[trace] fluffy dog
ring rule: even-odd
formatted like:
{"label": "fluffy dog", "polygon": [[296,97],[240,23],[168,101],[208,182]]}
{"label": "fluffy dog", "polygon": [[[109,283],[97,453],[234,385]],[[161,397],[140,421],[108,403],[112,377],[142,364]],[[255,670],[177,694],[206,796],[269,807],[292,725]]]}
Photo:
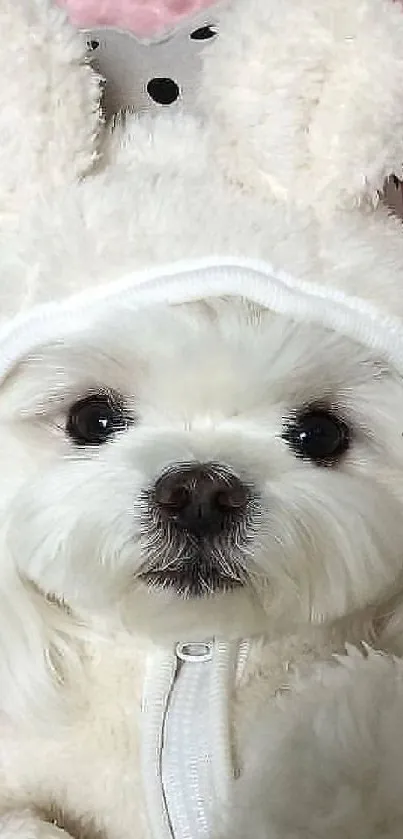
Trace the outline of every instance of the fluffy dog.
{"label": "fluffy dog", "polygon": [[[7,477],[2,494],[2,592],[1,673],[3,717],[1,749],[3,836],[49,836],[64,827],[75,836],[100,831],[108,836],[143,836],[139,759],[138,706],[144,657],[151,645],[171,638],[242,637],[259,634],[266,640],[256,642],[233,698],[237,760],[245,770],[240,785],[247,826],[236,816],[230,829],[243,837],[252,830],[260,836],[351,836],[358,830],[367,837],[400,835],[386,829],[389,824],[389,773],[400,790],[401,782],[377,751],[379,734],[372,718],[392,736],[379,741],[395,761],[400,728],[387,723],[386,712],[403,718],[403,704],[391,661],[359,658],[358,688],[351,689],[351,669],[341,664],[310,674],[308,700],[293,670],[343,651],[345,642],[379,640],[394,599],[401,592],[402,492],[403,443],[398,419],[403,412],[403,390],[399,378],[378,355],[323,328],[308,327],[242,302],[224,300],[174,307],[156,306],[146,316],[117,308],[90,333],[41,348],[23,361],[4,387],[0,397],[1,471]],[[390,811],[391,827],[401,809],[398,794]],[[386,698],[373,694],[389,676]],[[378,818],[386,822],[383,833],[371,832]],[[293,701],[276,698],[293,685]],[[372,819],[367,812],[367,798],[374,802]],[[291,788],[295,807],[287,806]]]}
{"label": "fluffy dog", "polygon": [[402,546],[403,542],[403,320],[401,228],[376,201],[386,176],[401,174],[403,151],[403,18],[400,5],[387,0],[335,1],[236,0],[219,8],[219,34],[204,51],[200,95],[193,114],[128,117],[107,135],[98,115],[99,86],[86,61],[85,42],[47,0],[0,0],[0,194],[0,839],[247,839],[401,839],[403,828]]}

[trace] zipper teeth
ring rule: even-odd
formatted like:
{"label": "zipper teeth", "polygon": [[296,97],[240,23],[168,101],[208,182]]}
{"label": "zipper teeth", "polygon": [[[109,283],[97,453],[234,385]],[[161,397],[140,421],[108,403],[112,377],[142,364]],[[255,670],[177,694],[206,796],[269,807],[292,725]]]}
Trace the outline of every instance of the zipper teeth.
{"label": "zipper teeth", "polygon": [[[156,839],[176,839],[174,829],[178,828],[178,839],[196,839],[200,836],[208,836],[210,816],[200,805],[201,790],[211,789],[211,798],[219,809],[220,819],[227,803],[234,778],[229,718],[230,706],[230,694],[237,669],[237,644],[208,641],[196,643],[180,643],[172,650],[159,651],[150,658],[145,682],[143,704],[144,715],[142,761],[146,803],[152,836]],[[204,727],[198,739],[197,728],[200,717],[197,707],[198,687],[206,677],[209,682],[207,689],[208,705],[204,722],[207,728],[207,740],[203,737]],[[210,781],[192,772],[184,775],[182,765],[190,757],[190,766],[198,764],[200,754],[205,753],[205,748],[209,754],[211,771]],[[170,722],[169,714],[176,684],[181,691],[179,677],[185,670],[187,675],[184,684],[185,694],[179,694],[179,707]],[[175,806],[173,822],[170,813],[170,794],[174,793],[178,782],[181,789],[183,780],[184,807],[180,807],[181,791]],[[164,742],[169,729],[174,739],[174,747],[165,769],[163,764]],[[243,663],[246,659],[249,645],[241,644],[239,649]],[[183,719],[191,738],[183,742]],[[169,787],[165,787],[165,780],[169,779]]]}
{"label": "zipper teeth", "polygon": [[162,778],[174,834],[180,839],[206,839],[209,835],[210,816],[208,812],[211,806],[212,792],[206,787],[205,760],[201,763],[199,758],[205,758],[211,752],[210,735],[210,727],[205,715],[208,705],[201,697],[205,697],[205,690],[210,676],[210,663],[194,659],[181,662],[177,681],[172,692],[171,704],[166,718],[167,746],[163,768]]}
{"label": "zipper teeth", "polygon": [[239,645],[237,661],[236,666],[236,684],[238,685],[241,681],[244,675],[246,668],[247,663],[251,650],[252,645],[250,640],[243,640]]}

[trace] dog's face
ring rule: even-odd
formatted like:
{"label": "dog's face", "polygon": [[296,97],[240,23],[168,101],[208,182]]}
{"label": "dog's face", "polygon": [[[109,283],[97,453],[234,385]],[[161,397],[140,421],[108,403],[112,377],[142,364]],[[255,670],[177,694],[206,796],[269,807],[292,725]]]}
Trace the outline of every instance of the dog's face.
{"label": "dog's face", "polygon": [[20,574],[48,596],[64,602],[77,614],[117,618],[132,627],[205,635],[206,630],[243,634],[254,625],[326,620],[381,600],[399,584],[403,539],[403,386],[398,377],[368,351],[319,327],[303,326],[238,301],[217,301],[178,307],[161,307],[138,313],[115,311],[89,335],[40,350],[21,364],[0,392],[3,539],[7,555]]}

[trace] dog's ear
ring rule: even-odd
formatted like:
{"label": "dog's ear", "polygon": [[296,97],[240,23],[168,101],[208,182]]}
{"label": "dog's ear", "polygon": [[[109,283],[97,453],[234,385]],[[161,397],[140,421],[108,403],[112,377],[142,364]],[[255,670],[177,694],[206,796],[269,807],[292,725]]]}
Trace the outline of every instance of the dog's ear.
{"label": "dog's ear", "polygon": [[291,205],[312,206],[322,213],[376,199],[384,184],[385,178],[394,174],[401,179],[403,158],[403,4],[391,0],[251,0],[231,0],[222,12],[217,39],[205,50],[201,97],[202,108],[210,115],[214,151],[227,175],[246,188],[260,188]]}
{"label": "dog's ear", "polygon": [[46,0],[1,0],[0,7],[0,222],[2,226],[38,195],[78,179],[90,169],[94,161],[99,123],[99,83],[86,61],[86,42],[68,23],[64,13]]}

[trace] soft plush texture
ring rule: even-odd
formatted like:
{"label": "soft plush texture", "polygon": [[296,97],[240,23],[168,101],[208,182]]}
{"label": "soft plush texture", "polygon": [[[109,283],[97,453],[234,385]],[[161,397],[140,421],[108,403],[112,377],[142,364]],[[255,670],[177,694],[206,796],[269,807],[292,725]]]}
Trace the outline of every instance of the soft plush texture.
{"label": "soft plush texture", "polygon": [[[178,657],[183,645],[212,643],[215,674],[206,704],[214,710],[213,764],[230,771],[213,779],[214,812],[199,795],[200,819],[174,839],[255,835],[264,839],[400,839],[403,831],[402,702],[403,387],[402,227],[378,199],[385,177],[402,174],[403,16],[400,5],[383,0],[320,3],[316,0],[234,0],[220,7],[219,34],[205,49],[196,113],[126,114],[109,130],[97,116],[98,84],[87,64],[84,39],[47,0],[6,0],[1,4],[0,171],[0,339],[1,345],[0,432],[0,839],[105,837],[125,839],[169,836],[166,823],[155,826],[153,802],[162,802],[163,727],[195,661]],[[189,470],[201,467],[228,503],[228,487],[238,487],[222,529],[204,541],[176,523],[165,501],[155,502],[160,480],[180,474],[185,495],[202,479]],[[335,457],[314,459],[306,454],[306,417],[325,417],[344,445]],[[93,397],[104,402],[98,432],[113,430],[103,446],[80,436],[80,405]],[[186,722],[185,733],[193,735],[192,703],[185,691]],[[197,757],[184,774],[201,783]],[[180,665],[171,695],[169,676]]]}
{"label": "soft plush texture", "polygon": [[48,4],[15,3],[11,0],[4,0],[0,7],[0,27],[5,39],[0,55],[0,70],[5,80],[1,96],[0,133],[1,137],[0,152],[1,189],[0,212],[3,225],[14,211],[32,205],[39,193],[75,182],[91,168],[96,156],[96,145],[99,128],[99,83],[85,63],[86,45],[68,24],[63,13]]}

